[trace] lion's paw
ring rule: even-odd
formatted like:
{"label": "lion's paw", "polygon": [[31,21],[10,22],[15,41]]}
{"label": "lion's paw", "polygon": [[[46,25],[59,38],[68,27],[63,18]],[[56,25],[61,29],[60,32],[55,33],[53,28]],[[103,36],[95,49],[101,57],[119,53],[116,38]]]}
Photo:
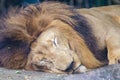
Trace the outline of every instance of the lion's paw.
{"label": "lion's paw", "polygon": [[115,56],[117,57],[114,57],[110,59],[109,60],[109,65],[116,64],[120,63],[120,56]]}

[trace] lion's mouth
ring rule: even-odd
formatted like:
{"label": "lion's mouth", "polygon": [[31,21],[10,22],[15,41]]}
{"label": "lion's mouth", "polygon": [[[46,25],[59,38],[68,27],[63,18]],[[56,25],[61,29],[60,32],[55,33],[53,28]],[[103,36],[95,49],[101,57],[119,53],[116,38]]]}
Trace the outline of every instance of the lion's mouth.
{"label": "lion's mouth", "polygon": [[74,62],[70,62],[72,63],[66,68],[65,72],[70,72],[72,70],[73,72]]}
{"label": "lion's mouth", "polygon": [[80,66],[75,67],[74,64],[76,63],[72,62],[64,72],[75,74],[77,73],[84,72],[88,71],[88,70],[84,65],[80,64],[78,65]]}

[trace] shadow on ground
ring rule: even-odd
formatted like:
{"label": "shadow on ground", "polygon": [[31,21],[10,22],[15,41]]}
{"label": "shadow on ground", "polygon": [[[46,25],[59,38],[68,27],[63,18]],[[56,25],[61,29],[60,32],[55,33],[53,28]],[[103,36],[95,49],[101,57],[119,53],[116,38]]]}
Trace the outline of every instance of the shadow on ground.
{"label": "shadow on ground", "polygon": [[2,68],[0,68],[0,80],[120,80],[120,64],[115,64],[117,65],[112,65],[104,67],[90,71],[85,73],[75,74],[68,75],[62,74],[55,74],[40,72],[31,71],[17,70],[10,70]]}

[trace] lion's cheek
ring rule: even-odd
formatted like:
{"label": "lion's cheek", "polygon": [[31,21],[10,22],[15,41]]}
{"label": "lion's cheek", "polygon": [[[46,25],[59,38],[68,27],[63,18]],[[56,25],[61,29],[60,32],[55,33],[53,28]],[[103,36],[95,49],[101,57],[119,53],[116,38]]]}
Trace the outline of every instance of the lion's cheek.
{"label": "lion's cheek", "polygon": [[53,63],[55,68],[60,70],[65,71],[70,65],[73,61],[73,59],[69,54],[62,52],[64,53],[61,53],[54,55],[54,59]]}

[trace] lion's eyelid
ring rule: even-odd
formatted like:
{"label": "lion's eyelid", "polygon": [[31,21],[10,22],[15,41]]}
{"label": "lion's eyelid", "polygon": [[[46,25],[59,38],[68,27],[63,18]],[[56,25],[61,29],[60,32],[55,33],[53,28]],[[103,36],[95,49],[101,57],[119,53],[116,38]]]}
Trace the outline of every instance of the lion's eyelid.
{"label": "lion's eyelid", "polygon": [[57,37],[54,36],[54,38],[52,42],[53,42],[53,47],[57,48],[56,47],[58,46]]}

